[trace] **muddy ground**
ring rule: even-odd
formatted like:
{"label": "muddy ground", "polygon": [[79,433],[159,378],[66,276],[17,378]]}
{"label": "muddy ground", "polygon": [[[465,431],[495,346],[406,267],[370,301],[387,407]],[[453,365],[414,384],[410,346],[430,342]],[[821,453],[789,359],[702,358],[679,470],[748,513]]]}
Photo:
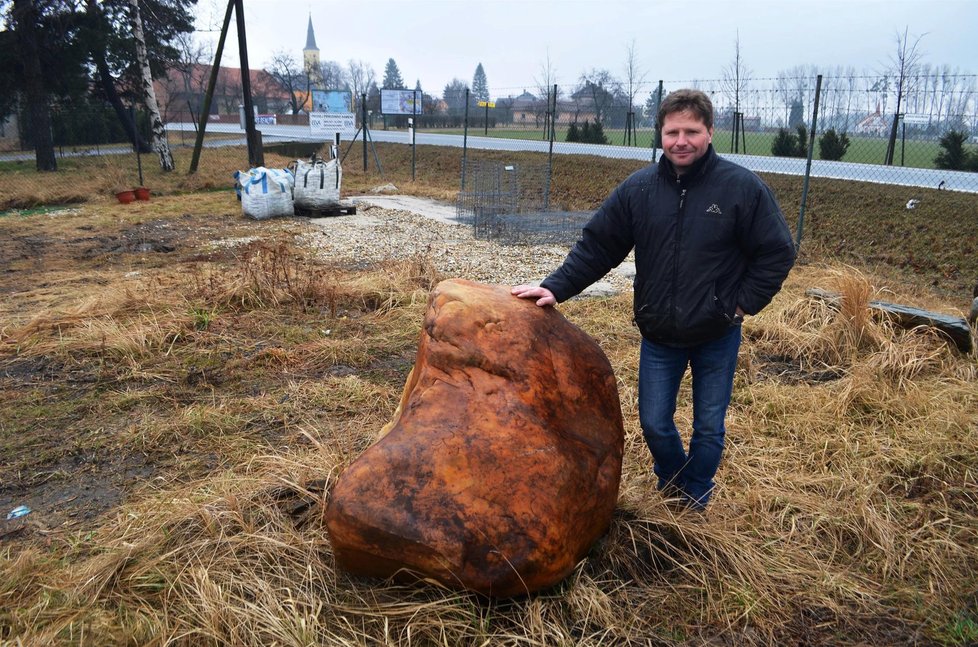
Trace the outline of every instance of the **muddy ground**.
{"label": "muddy ground", "polygon": [[[35,342],[25,331],[43,312],[64,312],[89,299],[104,298],[141,281],[152,281],[226,258],[232,249],[218,242],[253,237],[257,225],[230,213],[156,216],[148,204],[141,215],[135,207],[124,213],[115,206],[59,210],[27,217],[5,216],[0,241],[0,399],[0,540],[43,538],[66,532],[85,532],[95,527],[98,518],[140,490],[176,478],[193,478],[220,466],[221,456],[180,439],[149,444],[131,438],[151,409],[196,402],[202,389],[212,389],[230,376],[219,364],[180,367],[160,361],[160,375],[123,370],[108,354],[60,351],[55,346],[41,351],[21,347]],[[261,224],[262,236],[287,235],[310,225],[297,220]],[[17,506],[27,506],[31,513],[8,521],[7,516]]]}

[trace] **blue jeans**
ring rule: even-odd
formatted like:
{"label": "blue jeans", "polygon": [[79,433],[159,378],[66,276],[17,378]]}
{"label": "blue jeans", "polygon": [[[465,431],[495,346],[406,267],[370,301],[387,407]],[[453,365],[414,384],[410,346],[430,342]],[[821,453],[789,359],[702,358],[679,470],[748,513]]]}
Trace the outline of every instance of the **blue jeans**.
{"label": "blue jeans", "polygon": [[[644,438],[652,454],[659,490],[672,490],[691,507],[702,509],[706,507],[714,486],[714,478],[723,452],[725,431],[724,420],[730,400],[741,337],[741,326],[735,325],[721,338],[689,348],[676,348],[642,340],[639,370],[639,414]],[[692,370],[693,428],[688,454],[685,450],[674,420],[680,383],[688,365]]]}

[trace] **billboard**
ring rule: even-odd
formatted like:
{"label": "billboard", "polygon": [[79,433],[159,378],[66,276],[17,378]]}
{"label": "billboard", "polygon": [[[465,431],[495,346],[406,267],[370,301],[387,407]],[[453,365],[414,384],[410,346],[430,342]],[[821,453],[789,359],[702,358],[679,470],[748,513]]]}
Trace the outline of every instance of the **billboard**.
{"label": "billboard", "polygon": [[314,89],[311,91],[312,107],[310,112],[327,113],[349,113],[353,111],[352,104],[352,94],[350,91],[338,90],[318,90]]}
{"label": "billboard", "polygon": [[409,115],[422,113],[422,93],[417,90],[399,90],[381,89],[381,113],[385,115]]}

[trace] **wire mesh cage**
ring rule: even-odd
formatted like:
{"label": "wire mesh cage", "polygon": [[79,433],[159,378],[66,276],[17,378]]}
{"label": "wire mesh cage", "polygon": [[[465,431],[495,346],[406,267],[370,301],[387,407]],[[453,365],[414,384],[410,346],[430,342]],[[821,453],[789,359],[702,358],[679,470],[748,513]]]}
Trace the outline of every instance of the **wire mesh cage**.
{"label": "wire mesh cage", "polygon": [[550,201],[550,166],[545,163],[535,164],[529,163],[511,164],[490,160],[470,160],[463,169],[463,190],[459,192],[456,203],[456,221],[472,225],[474,236],[480,240],[493,240],[506,244],[566,244],[575,242],[590,213],[553,210]]}
{"label": "wire mesh cage", "polygon": [[[589,212],[551,211],[536,211],[527,213],[507,214],[497,214],[486,218],[482,230],[483,238],[494,240],[502,244],[523,245],[571,245],[579,239],[581,230],[593,214]],[[477,237],[481,234],[477,228]]]}
{"label": "wire mesh cage", "polygon": [[487,213],[517,212],[520,207],[520,197],[531,176],[522,165],[507,164],[497,161],[476,159],[467,161],[462,169],[462,189],[459,193],[456,205],[456,219],[463,224],[473,224],[480,214]]}

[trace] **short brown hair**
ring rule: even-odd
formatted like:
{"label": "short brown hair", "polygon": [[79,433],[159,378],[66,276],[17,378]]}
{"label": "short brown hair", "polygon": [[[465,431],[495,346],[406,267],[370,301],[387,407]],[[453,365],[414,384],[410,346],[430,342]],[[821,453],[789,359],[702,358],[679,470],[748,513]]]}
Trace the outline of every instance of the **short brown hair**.
{"label": "short brown hair", "polygon": [[660,129],[663,125],[665,117],[669,114],[686,111],[691,112],[702,121],[707,128],[713,128],[714,116],[713,106],[709,97],[700,90],[686,88],[671,92],[661,103],[657,116],[657,124]]}

